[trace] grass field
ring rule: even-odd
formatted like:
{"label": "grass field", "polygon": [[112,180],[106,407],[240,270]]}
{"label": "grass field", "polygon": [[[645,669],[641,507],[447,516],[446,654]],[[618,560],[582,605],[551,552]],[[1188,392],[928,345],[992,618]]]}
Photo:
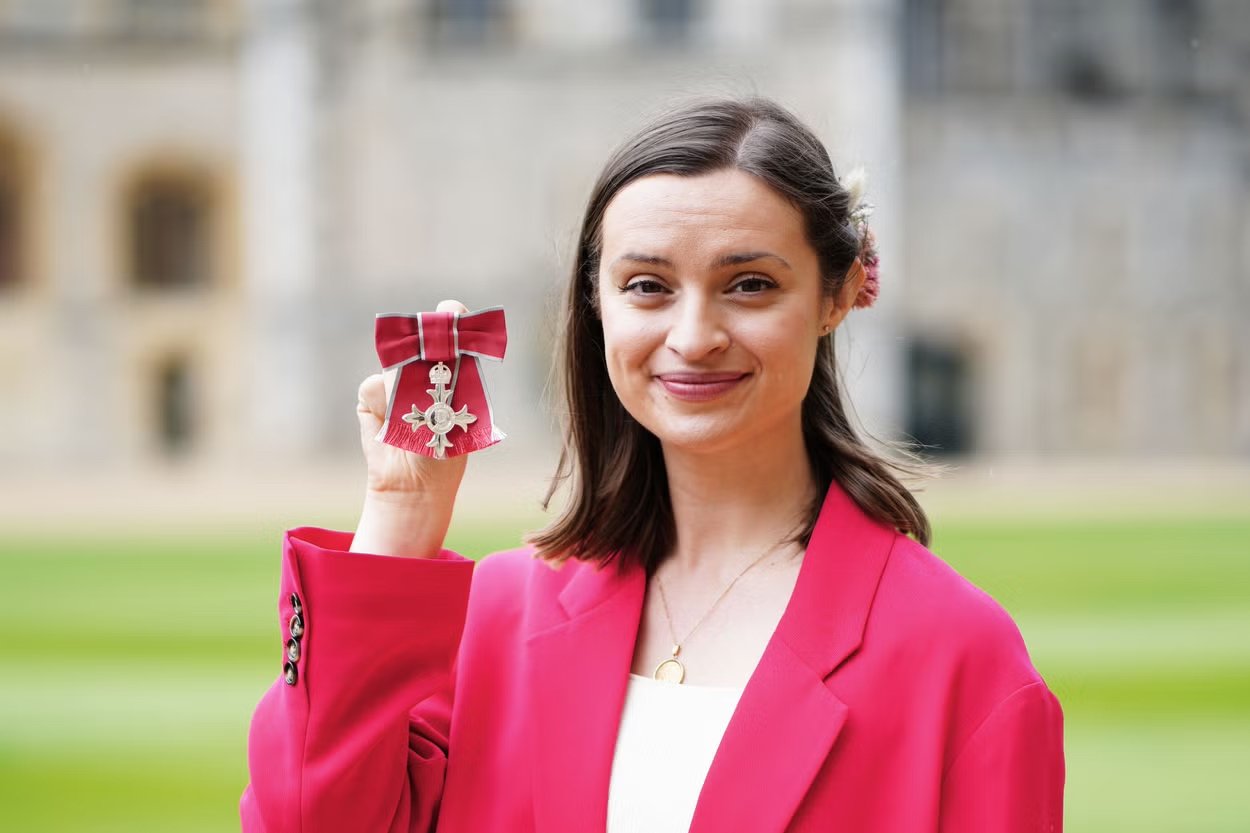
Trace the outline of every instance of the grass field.
{"label": "grass field", "polygon": [[[0,830],[174,832],[237,830],[236,803],[246,780],[245,741],[248,720],[256,700],[277,674],[275,596],[281,530],[258,533],[208,533],[156,540],[138,537],[7,539],[0,547]],[[934,549],[1013,612],[1034,658],[1065,707],[1068,772],[1066,829],[1072,833],[1244,833],[1250,821],[1250,518],[996,524],[937,519]],[[516,544],[519,529],[509,527],[454,533],[449,545],[473,556]]]}

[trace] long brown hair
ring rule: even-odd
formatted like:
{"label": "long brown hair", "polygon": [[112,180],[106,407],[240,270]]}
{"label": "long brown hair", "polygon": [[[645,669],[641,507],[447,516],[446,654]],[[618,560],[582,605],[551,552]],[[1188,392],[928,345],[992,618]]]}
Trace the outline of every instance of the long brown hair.
{"label": "long brown hair", "polygon": [[[525,536],[540,556],[554,563],[570,558],[605,563],[639,561],[650,573],[669,552],[677,537],[659,439],[628,414],[609,381],[597,289],[602,219],[609,201],[629,182],[657,173],[694,176],[733,167],[755,176],[791,201],[804,217],[806,236],[818,256],[824,294],[838,294],[862,244],[849,218],[852,196],[839,181],[823,144],[793,114],[769,99],[753,97],[745,99],[698,99],[665,112],[619,146],[607,161],[588,199],[562,315],[558,367],[559,396],[565,406],[563,449],[543,505],[545,510],[561,483],[570,483],[570,500],[558,519],[544,529]],[[898,443],[888,444],[907,462],[881,457],[860,438],[845,412],[831,333],[820,339],[811,384],[801,407],[804,440],[819,493],[805,513],[805,522],[790,540],[807,545],[827,489],[836,480],[868,515],[928,544],[931,530],[923,509],[893,472],[924,473],[924,463]]]}

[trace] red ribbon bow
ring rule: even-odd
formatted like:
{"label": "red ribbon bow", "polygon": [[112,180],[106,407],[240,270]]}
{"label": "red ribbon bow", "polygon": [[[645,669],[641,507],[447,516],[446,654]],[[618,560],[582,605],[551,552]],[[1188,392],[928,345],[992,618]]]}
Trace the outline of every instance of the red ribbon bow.
{"label": "red ribbon bow", "polygon": [[503,360],[507,339],[503,307],[492,307],[472,313],[426,312],[416,314],[382,313],[375,317],[375,338],[377,353],[384,369],[397,371],[383,424],[375,439],[406,450],[436,458],[456,456],[490,446],[507,437],[495,423],[490,402],[483,383],[480,358]]}

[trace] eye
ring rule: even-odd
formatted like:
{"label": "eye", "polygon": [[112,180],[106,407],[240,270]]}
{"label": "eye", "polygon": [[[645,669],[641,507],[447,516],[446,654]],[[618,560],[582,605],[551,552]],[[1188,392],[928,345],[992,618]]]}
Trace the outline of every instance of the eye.
{"label": "eye", "polygon": [[736,285],[736,288],[741,289],[748,287],[744,294],[753,295],[758,295],[768,289],[775,288],[776,284],[768,278],[757,275],[753,275],[748,277]]}
{"label": "eye", "polygon": [[[628,293],[633,292],[634,294],[647,295],[658,294],[665,289],[660,283],[654,280],[644,278],[631,282],[619,290],[624,293]],[[656,291],[642,291],[642,287],[648,287]]]}

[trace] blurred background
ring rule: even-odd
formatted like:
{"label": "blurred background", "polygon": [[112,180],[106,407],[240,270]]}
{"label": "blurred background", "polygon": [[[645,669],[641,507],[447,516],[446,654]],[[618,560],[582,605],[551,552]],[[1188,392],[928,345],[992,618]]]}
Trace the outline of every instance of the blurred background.
{"label": "blurred background", "polygon": [[864,428],[882,438],[914,438],[951,471],[916,488],[935,525],[934,550],[1006,605],[1066,712],[1068,831],[1250,831],[1250,260],[1250,3],[1239,0],[99,0],[0,0],[0,826],[6,830],[203,831],[236,829],[250,710],[280,669],[281,633],[274,615],[281,534],[294,525],[354,529],[364,479],[354,410],[356,385],[375,369],[373,314],[429,310],[445,298],[508,310],[508,358],[483,364],[505,442],[473,456],[448,544],[475,557],[509,546],[550,518],[540,507],[560,438],[548,384],[558,307],[584,202],[609,150],[648,114],[686,95],[763,93],[790,107],[823,138],[839,171],[864,164],[882,258],[882,298],[839,330],[841,369]]}

